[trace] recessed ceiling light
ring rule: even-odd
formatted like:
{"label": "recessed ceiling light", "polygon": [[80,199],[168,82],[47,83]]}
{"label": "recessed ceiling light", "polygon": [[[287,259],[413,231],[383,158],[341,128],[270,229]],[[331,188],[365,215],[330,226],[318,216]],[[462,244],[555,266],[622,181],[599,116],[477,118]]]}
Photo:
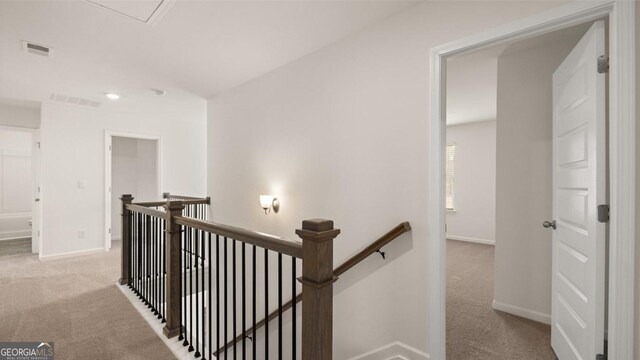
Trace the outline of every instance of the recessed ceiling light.
{"label": "recessed ceiling light", "polygon": [[121,97],[117,94],[113,93],[106,93],[105,96],[112,100],[117,100]]}

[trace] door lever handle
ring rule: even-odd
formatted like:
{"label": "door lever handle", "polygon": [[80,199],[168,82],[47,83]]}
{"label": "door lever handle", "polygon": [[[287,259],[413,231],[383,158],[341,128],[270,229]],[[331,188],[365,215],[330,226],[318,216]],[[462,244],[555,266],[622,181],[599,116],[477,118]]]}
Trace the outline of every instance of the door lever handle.
{"label": "door lever handle", "polygon": [[553,228],[555,230],[557,227],[555,219],[550,222],[548,221],[544,221],[542,225],[543,225],[544,228]]}
{"label": "door lever handle", "polygon": [[40,202],[40,198],[35,198],[35,202]]}

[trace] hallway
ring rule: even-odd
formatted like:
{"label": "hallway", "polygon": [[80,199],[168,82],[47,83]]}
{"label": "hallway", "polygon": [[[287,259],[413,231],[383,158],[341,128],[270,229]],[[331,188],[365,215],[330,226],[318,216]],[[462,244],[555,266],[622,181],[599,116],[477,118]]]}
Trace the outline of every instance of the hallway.
{"label": "hallway", "polygon": [[56,359],[174,359],[173,355],[115,285],[120,273],[120,242],[114,242],[112,251],[77,257],[40,262],[35,255],[18,255],[2,257],[0,263],[0,338],[3,341],[53,341]]}

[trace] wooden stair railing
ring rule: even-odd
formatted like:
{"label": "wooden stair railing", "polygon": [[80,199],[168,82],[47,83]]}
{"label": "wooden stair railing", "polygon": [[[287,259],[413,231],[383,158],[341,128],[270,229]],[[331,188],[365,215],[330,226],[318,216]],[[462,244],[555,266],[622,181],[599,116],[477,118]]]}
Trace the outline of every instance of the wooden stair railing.
{"label": "wooden stair railing", "polygon": [[[398,225],[373,242],[355,255],[350,258],[334,269],[334,277],[338,277],[371,255],[377,252],[380,253],[380,249],[394,240],[404,233],[411,231],[411,227],[409,222],[403,222]],[[250,328],[217,350],[214,354],[217,357],[219,353],[231,348],[235,344],[239,342],[244,338],[250,336],[256,331],[265,325],[266,322],[270,322],[278,317],[280,313],[288,310],[295,304],[303,300],[303,294],[301,291],[295,298],[290,300],[283,304],[282,310],[277,309],[270,313],[267,318],[257,322],[255,328]],[[381,254],[384,259],[384,253]]]}
{"label": "wooden stair railing", "polygon": [[[333,264],[333,241],[340,233],[331,220],[317,219],[304,220],[296,233],[303,241],[292,241],[254,231],[208,222],[204,204],[209,204],[210,199],[171,195],[163,202],[134,203],[131,194],[122,195],[122,271],[120,283],[128,286],[164,325],[163,332],[168,339],[177,336],[196,358],[207,356],[211,360],[214,349],[220,349],[220,342],[214,345],[212,337],[213,296],[212,275],[216,275],[216,339],[222,334],[227,342],[227,331],[232,324],[232,340],[236,333],[236,270],[241,271],[238,280],[242,279],[242,323],[246,324],[244,311],[245,291],[245,269],[252,271],[253,328],[256,328],[256,273],[263,270],[256,268],[256,249],[263,257],[264,309],[269,310],[268,281],[270,274],[268,260],[271,255],[277,257],[278,295],[279,314],[283,312],[282,285],[283,278],[282,265],[283,257],[290,262],[292,268],[289,284],[295,293],[297,280],[301,282],[305,300],[302,304],[302,358],[306,360],[332,360],[333,296],[334,269]],[[232,322],[227,325],[228,279],[231,279],[233,301],[231,307]],[[282,359],[282,322],[278,321],[278,357]],[[290,333],[293,339],[291,353],[296,354],[296,328],[295,323]],[[245,264],[245,244],[252,252],[252,264]],[[296,262],[302,263],[302,277],[297,279]],[[236,264],[236,250],[241,251],[240,266]],[[225,299],[223,313],[220,312],[220,295]],[[264,353],[269,354],[269,341],[264,341]],[[221,274],[224,288],[219,290]],[[295,313],[296,305],[287,306]],[[229,243],[231,253],[226,252]],[[227,260],[232,263],[228,268]],[[256,353],[255,344],[252,350]]]}

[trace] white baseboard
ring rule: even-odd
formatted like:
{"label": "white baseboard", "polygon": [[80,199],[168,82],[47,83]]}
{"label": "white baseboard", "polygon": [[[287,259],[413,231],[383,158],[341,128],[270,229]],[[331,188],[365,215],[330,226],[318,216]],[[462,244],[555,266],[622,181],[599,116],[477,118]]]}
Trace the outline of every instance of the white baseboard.
{"label": "white baseboard", "polygon": [[105,251],[104,246],[99,248],[91,249],[75,251],[63,253],[47,255],[40,256],[40,260],[43,261],[55,260],[73,257],[78,256],[100,253]]}
{"label": "white baseboard", "polygon": [[551,324],[551,315],[535,311],[518,307],[513,305],[508,304],[499,302],[493,300],[492,304],[492,308],[499,311],[507,313],[524,318],[549,325]]}
{"label": "white baseboard", "polygon": [[399,341],[397,341],[349,359],[350,360],[424,360],[430,358],[429,354],[412,347]]}
{"label": "white baseboard", "polygon": [[495,240],[482,239],[478,238],[469,237],[457,236],[447,234],[445,239],[452,240],[461,241],[491,245],[495,245]]}
{"label": "white baseboard", "polygon": [[3,241],[14,240],[31,238],[31,232],[27,232],[29,233],[25,233],[14,235],[13,235],[10,237],[3,237],[0,233],[0,242]]}

